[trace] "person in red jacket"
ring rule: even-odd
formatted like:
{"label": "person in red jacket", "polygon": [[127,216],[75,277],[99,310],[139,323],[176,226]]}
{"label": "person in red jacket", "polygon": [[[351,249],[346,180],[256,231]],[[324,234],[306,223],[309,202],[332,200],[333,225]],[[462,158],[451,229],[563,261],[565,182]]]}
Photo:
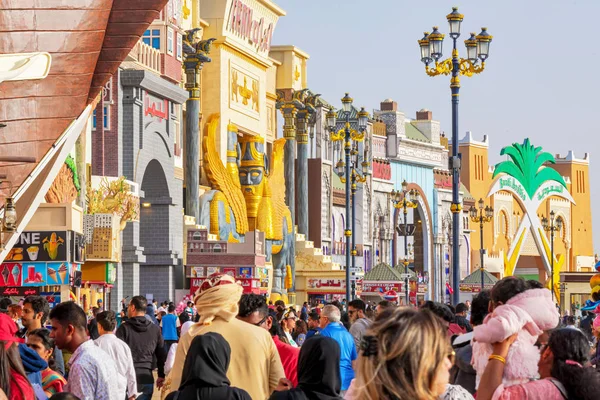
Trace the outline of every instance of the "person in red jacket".
{"label": "person in red jacket", "polygon": [[13,400],[26,400],[35,398],[34,391],[27,378],[26,373],[22,364],[17,343],[23,342],[15,336],[18,329],[13,320],[6,314],[0,314],[0,365],[9,367],[9,374],[5,375],[4,373],[0,374],[0,388],[9,399]]}

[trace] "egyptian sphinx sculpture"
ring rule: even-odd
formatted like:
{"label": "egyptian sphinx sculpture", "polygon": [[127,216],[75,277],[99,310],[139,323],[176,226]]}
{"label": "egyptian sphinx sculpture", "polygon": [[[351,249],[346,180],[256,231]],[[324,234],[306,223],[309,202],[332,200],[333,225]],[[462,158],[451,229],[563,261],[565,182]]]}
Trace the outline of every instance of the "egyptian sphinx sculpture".
{"label": "egyptian sphinx sculpture", "polygon": [[235,126],[227,125],[227,163],[223,165],[216,146],[216,135],[219,118],[215,115],[210,118],[207,124],[203,141],[204,161],[204,169],[212,189],[200,197],[200,224],[206,226],[210,233],[217,235],[218,239],[233,242],[243,242],[247,231],[259,230],[265,233],[265,251],[267,260],[273,263],[273,279],[272,292],[280,295],[285,294],[285,288],[292,286],[283,282],[284,277],[291,278],[291,249],[294,238],[291,214],[285,203],[284,152],[285,139],[277,139],[273,145],[273,159],[269,161],[265,154],[265,143],[262,137],[245,135],[240,137]]}

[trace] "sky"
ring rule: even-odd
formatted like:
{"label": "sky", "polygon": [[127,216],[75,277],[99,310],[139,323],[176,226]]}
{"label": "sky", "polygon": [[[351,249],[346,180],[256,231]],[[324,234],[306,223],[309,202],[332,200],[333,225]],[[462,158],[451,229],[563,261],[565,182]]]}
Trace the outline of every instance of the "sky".
{"label": "sky", "polygon": [[[600,81],[596,72],[600,64],[597,17],[600,13],[600,0],[486,0],[467,0],[458,2],[431,0],[426,2],[398,0],[275,0],[288,14],[279,19],[273,37],[273,45],[292,44],[308,53],[308,87],[338,108],[345,91],[350,93],[356,106],[365,106],[367,110],[378,109],[382,100],[392,97],[408,118],[414,118],[417,110],[424,108],[431,110],[435,119],[440,121],[443,132],[451,134],[451,101],[448,76],[428,77],[421,62],[417,40],[434,26],[439,26],[441,32],[447,34],[449,28],[445,17],[455,5],[465,17],[462,24],[459,50],[462,57],[466,54],[463,42],[471,31],[479,33],[484,26],[493,37],[485,72],[470,78],[462,77],[459,111],[459,138],[469,131],[480,141],[485,133],[489,136],[491,164],[500,161],[500,148],[528,138],[536,145],[553,154],[564,156],[572,149],[576,158],[583,158],[586,151],[590,153],[590,179],[592,202],[600,195],[600,150],[598,134],[597,112]],[[600,252],[600,209],[592,211],[595,252]],[[447,35],[444,44],[444,58],[450,56],[451,40]]]}

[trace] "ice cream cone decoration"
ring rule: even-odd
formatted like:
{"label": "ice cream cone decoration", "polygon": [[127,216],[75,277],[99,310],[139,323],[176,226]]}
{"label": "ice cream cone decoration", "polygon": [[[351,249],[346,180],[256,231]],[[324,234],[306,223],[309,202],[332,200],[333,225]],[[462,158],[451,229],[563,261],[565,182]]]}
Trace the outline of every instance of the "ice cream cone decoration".
{"label": "ice cream cone decoration", "polygon": [[48,280],[49,282],[47,283],[59,283],[56,269],[49,267],[47,268]]}
{"label": "ice cream cone decoration", "polygon": [[14,285],[20,285],[20,278],[19,280],[20,274],[20,270],[18,266],[16,265],[14,265],[11,273],[13,278],[13,281]]}
{"label": "ice cream cone decoration", "polygon": [[58,274],[60,277],[60,282],[58,282],[62,284],[66,284],[69,283],[65,281],[65,279],[67,275],[67,266],[66,268],[65,264],[61,264],[61,265],[58,270]]}

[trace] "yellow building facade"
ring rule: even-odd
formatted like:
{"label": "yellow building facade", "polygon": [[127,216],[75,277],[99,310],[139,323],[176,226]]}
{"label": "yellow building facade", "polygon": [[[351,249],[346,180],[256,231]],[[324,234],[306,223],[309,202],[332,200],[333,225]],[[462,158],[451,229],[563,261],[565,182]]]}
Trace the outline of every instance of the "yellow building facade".
{"label": "yellow building facade", "polygon": [[[545,252],[550,255],[551,233],[542,229],[545,240],[542,247],[536,242],[532,234],[526,235],[522,243],[514,243],[519,240],[517,231],[527,211],[511,192],[500,190],[488,196],[493,185],[502,176],[494,178],[494,166],[489,163],[489,140],[486,135],[481,140],[476,140],[469,131],[459,144],[459,150],[462,156],[461,181],[476,200],[483,199],[485,203],[495,209],[492,221],[484,224],[483,242],[487,253],[484,258],[484,268],[499,278],[506,275],[510,248],[519,248],[519,254],[512,274],[544,282],[550,278],[541,255]],[[554,233],[554,262],[557,293],[560,287],[560,298],[564,299],[564,306],[577,303],[582,304],[589,294],[589,278],[582,277],[574,280],[569,278],[581,274],[587,275],[593,271],[594,261],[591,209],[591,201],[589,189],[589,156],[586,152],[583,158],[577,158],[570,150],[566,156],[555,155],[555,164],[546,162],[545,166],[552,168],[563,178],[568,195],[562,196],[548,196],[539,205],[535,211],[537,218],[549,217],[552,210],[562,221],[562,229]],[[470,229],[470,268],[473,272],[481,267],[480,254],[481,245],[479,224],[466,220]],[[556,269],[560,269],[560,278],[558,278]],[[564,197],[572,197],[572,202]]]}

